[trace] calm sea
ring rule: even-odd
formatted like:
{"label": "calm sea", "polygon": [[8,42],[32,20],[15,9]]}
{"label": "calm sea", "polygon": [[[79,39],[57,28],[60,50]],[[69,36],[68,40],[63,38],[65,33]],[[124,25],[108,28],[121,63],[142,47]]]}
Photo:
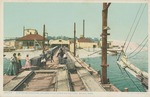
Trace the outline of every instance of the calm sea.
{"label": "calm sea", "polygon": [[[118,57],[119,56],[114,56],[108,55],[108,64],[109,66],[107,70],[107,74],[110,81],[110,83],[114,84],[116,87],[122,91],[124,91],[124,88],[128,88],[129,90],[129,91],[133,92],[137,92],[142,91],[140,92],[145,92],[145,88],[144,87],[138,79],[137,79],[129,73],[120,68],[119,67],[116,62]],[[134,57],[130,59],[129,59],[132,64],[133,64],[142,70],[147,72],[148,70],[148,53],[149,52],[145,51],[140,53]],[[84,58],[83,60],[87,63],[91,65],[95,70],[100,70],[101,72],[101,57],[95,57],[93,58]],[[129,77],[128,75],[129,74]]]}

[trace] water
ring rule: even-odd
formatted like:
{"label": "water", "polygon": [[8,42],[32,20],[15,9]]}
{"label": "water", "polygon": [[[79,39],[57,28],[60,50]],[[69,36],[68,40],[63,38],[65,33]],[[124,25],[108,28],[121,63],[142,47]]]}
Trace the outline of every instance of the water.
{"label": "water", "polygon": [[[125,72],[121,67],[120,69],[116,62],[116,61],[118,57],[119,56],[112,56],[108,55],[108,65],[109,65],[107,70],[107,74],[111,84],[113,84],[119,89],[122,91],[124,91],[124,88],[128,88],[129,90],[129,91],[133,92],[137,92],[142,91],[140,92],[145,92],[144,86],[142,85],[140,81],[130,74],[131,73]],[[145,51],[140,53],[136,56],[130,59],[129,59],[132,64],[133,64],[142,70],[147,72],[148,70],[148,52]],[[101,57],[96,57],[92,58],[83,58],[84,61],[92,66],[95,70],[100,70],[101,72]],[[133,83],[132,81],[133,79]],[[129,77],[128,75],[129,74]]]}

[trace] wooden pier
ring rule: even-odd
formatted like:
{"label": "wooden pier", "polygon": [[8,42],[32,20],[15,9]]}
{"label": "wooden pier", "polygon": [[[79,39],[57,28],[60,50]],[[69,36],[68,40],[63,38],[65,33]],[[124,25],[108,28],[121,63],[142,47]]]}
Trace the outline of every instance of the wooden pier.
{"label": "wooden pier", "polygon": [[[47,61],[46,66],[46,67],[41,69],[35,70],[25,70],[16,76],[9,76],[5,75],[4,78],[3,90],[6,91],[58,91],[56,92],[63,91],[85,91],[98,92],[115,91],[119,91],[117,88],[113,89],[113,85],[107,84],[109,85],[105,85],[101,84],[100,79],[100,77],[97,71],[96,71],[90,67],[84,62],[78,58],[74,57],[70,52],[66,52],[68,58],[73,63],[75,64],[68,64],[70,63],[64,64],[59,64],[58,61],[58,57],[56,56],[58,52],[56,52],[54,58],[54,62],[52,62],[49,60]],[[70,72],[68,66],[72,67],[74,67],[70,69],[74,69],[74,72]]]}

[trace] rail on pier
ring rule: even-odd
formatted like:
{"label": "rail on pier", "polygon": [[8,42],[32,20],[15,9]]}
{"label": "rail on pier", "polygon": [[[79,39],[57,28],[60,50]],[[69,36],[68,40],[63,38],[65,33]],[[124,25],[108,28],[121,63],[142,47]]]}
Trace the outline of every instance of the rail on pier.
{"label": "rail on pier", "polygon": [[17,77],[12,80],[7,84],[5,85],[3,89],[5,90],[3,91],[11,91],[16,90],[23,82],[24,84],[24,81],[34,72],[32,71],[25,71],[21,73],[17,76]]}
{"label": "rail on pier", "polygon": [[107,91],[97,82],[96,81],[94,78],[85,67],[82,66],[78,60],[77,58],[76,60],[76,58],[72,56],[70,52],[67,52],[67,54],[75,64],[75,67],[77,67],[77,72],[85,87],[87,91],[95,91],[98,92],[96,91],[101,92]]}

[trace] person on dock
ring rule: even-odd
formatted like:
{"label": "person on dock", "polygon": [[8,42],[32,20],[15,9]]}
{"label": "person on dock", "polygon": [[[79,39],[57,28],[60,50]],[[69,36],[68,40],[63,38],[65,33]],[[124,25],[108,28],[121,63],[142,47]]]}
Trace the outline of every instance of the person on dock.
{"label": "person on dock", "polygon": [[54,62],[53,55],[54,57],[54,52],[52,51],[51,50],[50,55],[51,63]]}
{"label": "person on dock", "polygon": [[10,58],[10,64],[7,71],[7,75],[14,76],[12,75],[17,75],[17,61],[16,52],[15,54],[14,52],[13,57]]}
{"label": "person on dock", "polygon": [[62,48],[60,48],[59,53],[58,52],[57,56],[59,60],[59,64],[63,64],[63,60],[64,52]]}
{"label": "person on dock", "polygon": [[46,55],[44,51],[43,52],[41,59],[41,63],[42,67],[44,67],[45,69],[46,65]]}
{"label": "person on dock", "polygon": [[67,61],[67,57],[66,53],[64,53],[63,58],[63,62],[65,65]]}
{"label": "person on dock", "polygon": [[25,69],[30,69],[31,67],[29,56],[30,55],[26,55],[26,62],[24,67],[22,68]]}
{"label": "person on dock", "polygon": [[17,60],[18,63],[17,68],[19,70],[17,70],[19,73],[22,67],[21,62],[21,55],[22,54],[18,53]]}

